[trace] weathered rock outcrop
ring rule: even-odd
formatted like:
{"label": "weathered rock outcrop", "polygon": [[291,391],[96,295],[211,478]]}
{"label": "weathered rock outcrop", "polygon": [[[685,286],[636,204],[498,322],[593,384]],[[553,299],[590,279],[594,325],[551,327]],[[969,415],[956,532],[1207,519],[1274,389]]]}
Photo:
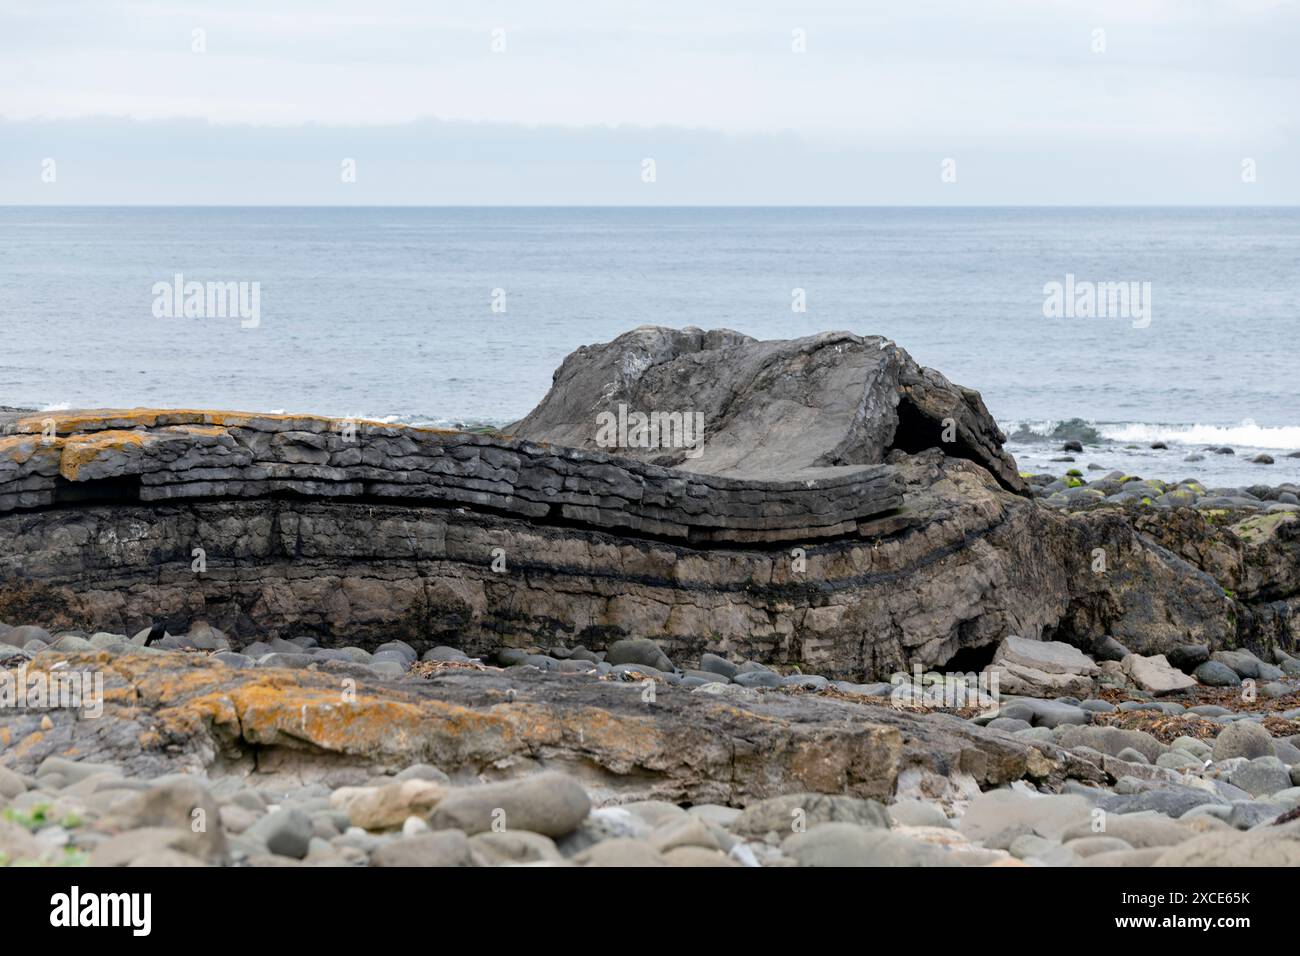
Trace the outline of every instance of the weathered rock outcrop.
{"label": "weathered rock outcrop", "polygon": [[774,541],[823,537],[855,531],[857,521],[898,508],[901,502],[897,478],[889,467],[845,469],[799,480],[743,480],[678,471],[603,454],[485,435],[298,416],[134,409],[22,417],[13,422],[14,436],[0,439],[0,511],[106,499],[148,502],[219,498],[272,497],[285,494],[334,499],[403,500],[478,508],[527,518],[570,522],[588,527],[695,541],[730,540]]}
{"label": "weathered rock outcrop", "polygon": [[316,780],[334,773],[431,763],[456,779],[505,778],[558,768],[583,781],[598,799],[656,799],[741,805],[785,793],[807,791],[889,799],[902,781],[912,785],[927,779],[944,786],[955,777],[986,788],[1023,778],[1060,783],[1067,775],[1096,780],[1096,770],[1051,744],[1028,742],[939,715],[901,712],[877,703],[856,703],[775,692],[720,696],[660,685],[654,702],[646,703],[641,684],[581,675],[545,675],[537,672],[454,670],[425,679],[348,680],[349,670],[237,670],[201,655],[141,649],[137,652],[62,655],[50,650],[26,665],[30,675],[55,667],[104,675],[104,710],[94,721],[82,721],[75,710],[7,711],[0,725],[0,740],[9,768],[31,774],[45,759],[73,753],[83,762],[109,761],[132,775],[153,776],[176,771],[287,773]]}
{"label": "weathered rock outcrop", "polygon": [[620,406],[628,413],[701,414],[707,432],[701,455],[693,458],[683,450],[623,443],[619,450],[627,456],[660,461],[690,472],[749,477],[818,475],[827,469],[883,462],[892,449],[913,452],[940,446],[952,457],[969,458],[984,466],[1007,488],[1022,493],[1026,488],[1010,455],[1001,449],[1005,439],[977,392],[954,385],[936,371],[920,366],[903,350],[888,339],[833,332],[793,340],[761,341],[729,331],[678,330],[648,326],[627,333],[609,343],[577,349],[557,370],[552,389],[534,412],[505,430],[520,437],[580,448],[599,448],[602,413],[618,417]]}
{"label": "weathered rock outcrop", "polygon": [[[129,632],[157,623],[179,632],[200,618],[245,639],[303,633],[372,645],[399,636],[420,647],[448,643],[475,654],[506,646],[605,646],[621,637],[652,637],[675,659],[692,659],[710,651],[851,679],[882,677],[913,664],[980,670],[1008,634],[1090,646],[1106,634],[1144,657],[1192,643],[1219,647],[1241,638],[1291,646],[1295,571],[1269,585],[1262,571],[1296,556],[1295,536],[1276,530],[1267,561],[1249,562],[1228,530],[1161,525],[1117,508],[1065,514],[1017,493],[1019,477],[979,396],[916,364],[892,342],[840,333],[766,344],[731,333],[640,329],[608,345],[581,350],[565,361],[545,402],[504,437],[292,416],[150,410],[0,416],[10,436],[0,439],[0,619]],[[703,449],[595,448],[599,413],[618,414],[620,403],[634,410],[702,413],[707,427]],[[1245,604],[1224,594],[1226,567],[1266,603]]]}

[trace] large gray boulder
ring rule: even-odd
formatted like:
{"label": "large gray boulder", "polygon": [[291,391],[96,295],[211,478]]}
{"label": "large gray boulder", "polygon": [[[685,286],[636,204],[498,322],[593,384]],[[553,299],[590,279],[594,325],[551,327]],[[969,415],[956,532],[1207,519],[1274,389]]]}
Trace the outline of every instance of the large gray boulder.
{"label": "large gray boulder", "polygon": [[1139,655],[1128,655],[1122,662],[1123,669],[1138,687],[1153,694],[1159,695],[1183,691],[1196,686],[1197,681],[1170,665],[1164,655],[1143,656]]}
{"label": "large gray boulder", "polygon": [[760,341],[730,330],[675,329],[644,325],[609,342],[576,349],[557,370],[550,393],[528,416],[504,429],[513,436],[587,449],[601,448],[601,428],[622,413],[702,413],[704,430],[703,453],[672,447],[640,447],[633,441],[610,451],[694,472],[744,478],[804,478],[831,469],[882,463],[893,448],[912,453],[937,446],[953,457],[970,458],[987,468],[1006,489],[1025,491],[1013,458],[1001,449],[1005,438],[977,392],[953,384],[938,372],[918,365],[907,352],[885,338],[835,331],[793,340]]}

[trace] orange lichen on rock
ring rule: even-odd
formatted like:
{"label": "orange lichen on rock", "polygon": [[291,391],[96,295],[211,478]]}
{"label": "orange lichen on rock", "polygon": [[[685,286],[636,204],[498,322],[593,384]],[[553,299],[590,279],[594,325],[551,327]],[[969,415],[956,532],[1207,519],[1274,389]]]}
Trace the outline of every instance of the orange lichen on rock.
{"label": "orange lichen on rock", "polygon": [[61,440],[63,444],[60,468],[60,472],[67,480],[76,481],[82,469],[89,464],[109,455],[116,453],[127,456],[142,453],[146,443],[153,439],[147,432],[120,430],[110,430],[87,435],[73,435]]}
{"label": "orange lichen on rock", "polygon": [[43,454],[56,461],[61,453],[62,439],[42,439],[36,436],[26,435],[14,435],[0,438],[0,459],[5,459],[19,465],[22,465]]}

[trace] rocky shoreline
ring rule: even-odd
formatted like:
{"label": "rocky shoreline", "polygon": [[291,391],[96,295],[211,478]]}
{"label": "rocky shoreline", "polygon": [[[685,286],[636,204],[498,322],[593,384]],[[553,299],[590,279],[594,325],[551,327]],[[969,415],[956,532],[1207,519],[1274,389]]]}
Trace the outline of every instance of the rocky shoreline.
{"label": "rocky shoreline", "polygon": [[[297,415],[146,409],[0,415],[0,690],[0,859],[13,862],[121,865],[1215,865],[1300,863],[1300,624],[1300,499],[1295,486],[1222,489],[1094,472],[1020,473],[980,396],[917,364],[891,341],[842,333],[762,343],[733,332],[645,328],[569,356],[538,409],[500,434],[463,433]],[[607,449],[599,422],[633,408],[702,416],[708,432],[701,448],[637,442]],[[77,676],[94,691],[74,707],[48,691]]]}
{"label": "rocky shoreline", "polygon": [[186,635],[49,634],[36,627],[0,627],[0,665],[27,678],[93,671],[104,675],[102,711],[91,719],[70,708],[4,709],[0,722],[0,858],[9,863],[108,866],[1151,866],[1300,864],[1300,705],[1300,661],[1283,655],[1275,666],[1244,652],[1218,652],[1206,659],[1242,681],[1260,681],[1257,704],[1210,690],[1191,679],[1170,690],[1171,666],[1109,649],[1101,665],[1068,645],[1008,639],[989,668],[1083,682],[1092,692],[1084,699],[1003,696],[992,708],[947,707],[928,682],[856,685],[710,656],[679,669],[651,641],[619,641],[606,652],[554,648],[551,654],[504,651],[494,666],[442,646],[421,654],[399,641],[374,651],[278,639],[234,649],[225,634],[204,624]]}

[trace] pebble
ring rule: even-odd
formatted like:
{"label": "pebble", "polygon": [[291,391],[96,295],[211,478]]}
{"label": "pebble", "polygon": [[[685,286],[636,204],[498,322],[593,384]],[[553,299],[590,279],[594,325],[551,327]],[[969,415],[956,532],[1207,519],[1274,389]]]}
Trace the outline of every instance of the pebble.
{"label": "pebble", "polygon": [[1272,738],[1268,731],[1258,724],[1249,721],[1239,720],[1227,726],[1220,732],[1213,745],[1212,757],[1215,762],[1236,757],[1254,758],[1274,755],[1274,751]]}
{"label": "pebble", "polygon": [[456,828],[470,835],[492,830],[496,821],[497,827],[526,830],[553,837],[561,836],[574,830],[588,815],[591,805],[586,791],[570,777],[553,771],[516,780],[458,788],[451,791],[438,803],[430,818],[430,824],[435,830]]}
{"label": "pebble", "polygon": [[782,844],[782,852],[804,866],[862,867],[901,866],[951,867],[971,863],[987,862],[998,855],[982,851],[985,856],[974,856],[963,862],[962,856],[945,848],[897,833],[845,823],[825,823],[786,838]]}
{"label": "pebble", "polygon": [[859,826],[888,828],[891,821],[885,808],[876,801],[840,795],[809,793],[799,793],[770,798],[750,805],[739,815],[730,828],[732,832],[742,836],[763,837],[770,833],[781,835],[794,832],[797,826],[809,828],[822,823],[849,823]]}
{"label": "pebble", "polygon": [[442,829],[433,832],[421,833],[389,842],[377,847],[370,856],[370,867],[467,867],[477,865],[473,850],[465,833],[454,829]]}
{"label": "pebble", "polygon": [[730,680],[734,678],[739,669],[739,665],[733,663],[718,655],[710,653],[705,653],[700,657],[699,666],[700,670],[717,674]]}
{"label": "pebble", "polygon": [[242,835],[261,843],[274,855],[300,859],[306,856],[313,833],[312,822],[305,812],[296,808],[282,808],[264,815]]}
{"label": "pebble", "polygon": [[608,649],[605,661],[612,665],[627,664],[637,664],[652,667],[663,672],[674,672],[674,665],[656,642],[647,638],[629,638],[614,642]]}
{"label": "pebble", "polygon": [[1291,788],[1290,771],[1276,756],[1263,756],[1251,760],[1239,769],[1229,775],[1229,782],[1244,790],[1253,797],[1266,796]]}

